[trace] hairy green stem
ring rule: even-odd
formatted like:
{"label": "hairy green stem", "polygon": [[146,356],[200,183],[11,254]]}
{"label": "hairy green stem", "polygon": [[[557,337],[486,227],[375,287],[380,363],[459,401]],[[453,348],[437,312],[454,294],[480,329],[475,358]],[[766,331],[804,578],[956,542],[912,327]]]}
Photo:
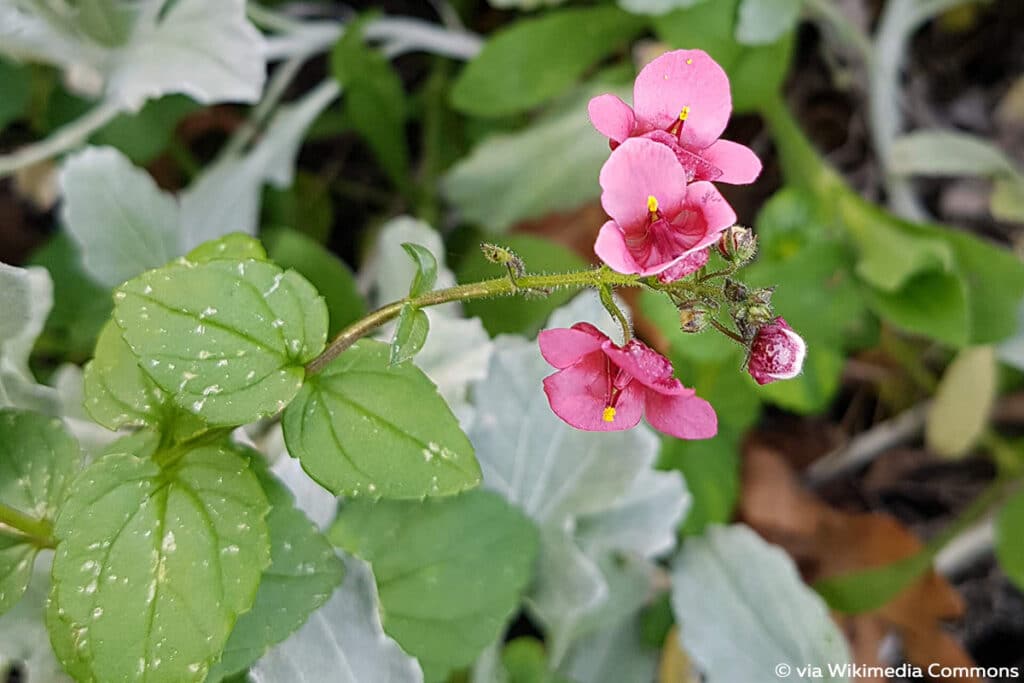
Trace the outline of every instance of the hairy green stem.
{"label": "hairy green stem", "polygon": [[306,365],[306,373],[312,375],[321,371],[344,351],[369,333],[397,317],[404,305],[409,304],[417,308],[422,308],[451,302],[518,295],[529,291],[563,288],[643,287],[651,286],[649,279],[639,275],[624,275],[604,268],[555,274],[523,275],[513,281],[509,276],[432,291],[417,297],[411,297],[385,305],[344,329],[332,340],[324,351]]}
{"label": "hairy green stem", "polygon": [[52,524],[47,520],[34,518],[6,504],[0,503],[0,524],[10,528],[30,539],[33,544],[42,548],[54,548],[56,543],[52,535]]}

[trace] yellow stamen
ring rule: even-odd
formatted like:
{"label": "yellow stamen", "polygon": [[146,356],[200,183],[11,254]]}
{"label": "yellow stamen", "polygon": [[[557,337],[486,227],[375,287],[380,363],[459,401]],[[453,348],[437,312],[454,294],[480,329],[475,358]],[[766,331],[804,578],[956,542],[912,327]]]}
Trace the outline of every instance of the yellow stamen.
{"label": "yellow stamen", "polygon": [[649,212],[653,215],[657,213],[659,209],[659,205],[658,201],[655,196],[649,195],[647,199],[647,207]]}
{"label": "yellow stamen", "polygon": [[616,408],[609,406],[604,409],[602,416],[602,420],[605,422],[613,422],[616,414]]}
{"label": "yellow stamen", "polygon": [[681,110],[678,117],[680,121],[686,121],[689,115],[690,111],[690,106],[684,106]]}
{"label": "yellow stamen", "polygon": [[688,65],[692,65],[693,61],[693,59],[692,58],[688,58],[686,61],[687,66]]}

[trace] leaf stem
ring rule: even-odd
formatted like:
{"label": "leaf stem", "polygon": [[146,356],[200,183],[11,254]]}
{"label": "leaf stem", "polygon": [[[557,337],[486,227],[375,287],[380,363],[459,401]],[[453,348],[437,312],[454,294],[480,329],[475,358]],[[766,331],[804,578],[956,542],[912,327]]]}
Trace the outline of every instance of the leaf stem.
{"label": "leaf stem", "polygon": [[0,503],[0,525],[6,526],[27,537],[36,546],[42,548],[56,548],[56,543],[52,535],[52,524],[47,520],[34,518],[6,504]]}
{"label": "leaf stem", "polygon": [[64,126],[45,139],[22,147],[6,155],[0,155],[0,178],[10,175],[20,169],[56,156],[81,145],[95,132],[115,118],[121,110],[118,103],[108,100],[101,103],[85,114]]}
{"label": "leaf stem", "polygon": [[312,375],[321,371],[344,351],[370,332],[397,317],[405,304],[410,304],[417,308],[422,308],[452,302],[518,295],[534,290],[545,290],[561,288],[646,287],[652,286],[648,278],[638,275],[624,275],[604,268],[554,274],[534,274],[517,277],[514,282],[508,276],[428,292],[420,296],[407,298],[385,305],[344,329],[332,340],[323,352],[306,365],[307,374]]}
{"label": "leaf stem", "polygon": [[729,329],[713,318],[710,318],[710,323],[716,330],[745,347],[747,346],[746,341],[740,336]]}

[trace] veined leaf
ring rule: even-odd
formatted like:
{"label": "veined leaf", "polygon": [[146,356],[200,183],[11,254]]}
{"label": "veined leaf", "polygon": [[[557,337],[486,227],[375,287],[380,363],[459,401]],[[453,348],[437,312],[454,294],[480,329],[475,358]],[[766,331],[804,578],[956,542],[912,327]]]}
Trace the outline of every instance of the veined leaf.
{"label": "veined leaf", "polygon": [[300,510],[295,508],[292,494],[272,475],[255,462],[256,454],[252,465],[268,498],[271,508],[266,520],[271,545],[270,550],[271,563],[262,576],[252,609],[241,616],[236,623],[219,662],[214,665],[207,680],[214,682],[243,670],[253,664],[273,646],[283,641],[302,626],[310,616],[326,602],[341,582],[344,575],[344,567],[329,542]]}
{"label": "veined leaf", "polygon": [[481,477],[470,443],[434,385],[417,367],[407,364],[390,367],[388,345],[364,339],[338,357],[320,373],[308,379],[301,392],[284,413],[283,426],[289,452],[300,460],[307,473],[335,494],[396,498],[417,498],[448,495],[476,486]]}
{"label": "veined leaf", "polygon": [[189,451],[165,471],[154,462],[123,453],[106,456],[92,464],[75,483],[54,529],[59,542],[54,562],[49,626],[58,655],[73,674],[99,680],[202,681],[225,645],[237,617],[252,606],[261,574],[270,560],[266,521],[268,503],[245,459],[226,448],[212,446]]}
{"label": "veined leaf", "polygon": [[346,504],[329,534],[333,543],[371,563],[380,596],[384,628],[405,650],[419,659],[427,681],[443,681],[450,670],[469,665],[483,649],[499,636],[531,578],[538,540],[536,529],[528,519],[493,493],[475,490],[455,497],[429,501],[359,501]]}
{"label": "veined leaf", "polygon": [[[0,503],[38,521],[52,523],[65,499],[71,481],[81,465],[82,455],[78,445],[59,420],[27,411],[0,409]],[[4,531],[0,533],[0,614],[7,612],[23,595],[31,578],[34,558],[40,548],[27,537]]]}
{"label": "veined leaf", "polygon": [[175,264],[147,272],[116,290],[114,317],[145,372],[180,405],[211,424],[240,425],[280,412],[299,391],[305,374],[304,365],[323,349],[326,341],[327,315],[325,304],[310,283],[293,271],[283,271],[271,263],[252,261],[215,261],[199,264]]}
{"label": "veined leaf", "polygon": [[391,343],[389,365],[396,365],[412,359],[422,348],[427,340],[430,327],[429,320],[425,312],[407,303],[402,307]]}

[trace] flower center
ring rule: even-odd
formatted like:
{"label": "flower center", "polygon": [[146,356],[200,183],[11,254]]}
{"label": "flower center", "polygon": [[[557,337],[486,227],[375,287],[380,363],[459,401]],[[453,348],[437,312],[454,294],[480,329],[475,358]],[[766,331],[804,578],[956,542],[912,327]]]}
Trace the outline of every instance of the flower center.
{"label": "flower center", "polygon": [[616,405],[623,391],[634,379],[632,375],[612,364],[611,360],[606,355],[605,359],[607,383],[606,387],[605,406],[602,413],[602,420],[609,423],[613,422],[617,413]]}
{"label": "flower center", "polygon": [[616,413],[616,408],[612,406],[607,406],[604,410],[602,414],[602,420],[609,423],[614,421]]}
{"label": "flower center", "polygon": [[654,195],[649,195],[647,199],[647,207],[652,222],[657,220],[658,216],[659,208],[659,203],[657,199]]}
{"label": "flower center", "polygon": [[668,133],[675,136],[680,136],[683,128],[690,114],[691,107],[688,105],[682,107],[677,118],[667,130]]}

